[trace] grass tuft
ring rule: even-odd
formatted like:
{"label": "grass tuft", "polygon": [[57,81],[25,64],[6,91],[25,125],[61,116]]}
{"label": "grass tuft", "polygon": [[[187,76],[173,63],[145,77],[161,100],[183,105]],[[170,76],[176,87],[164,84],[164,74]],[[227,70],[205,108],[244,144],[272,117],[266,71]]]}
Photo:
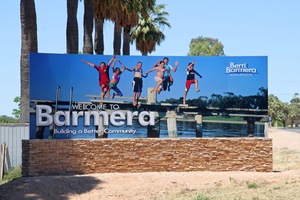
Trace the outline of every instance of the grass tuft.
{"label": "grass tuft", "polygon": [[21,177],[22,175],[21,167],[19,165],[18,167],[14,167],[10,169],[4,174],[2,182],[0,182],[0,184],[2,184],[9,181],[13,180],[13,179]]}
{"label": "grass tuft", "polygon": [[256,189],[262,187],[258,184],[249,182],[246,182],[248,190],[249,189]]}
{"label": "grass tuft", "polygon": [[208,200],[210,199],[206,196],[202,194],[200,194],[196,196],[193,200]]}

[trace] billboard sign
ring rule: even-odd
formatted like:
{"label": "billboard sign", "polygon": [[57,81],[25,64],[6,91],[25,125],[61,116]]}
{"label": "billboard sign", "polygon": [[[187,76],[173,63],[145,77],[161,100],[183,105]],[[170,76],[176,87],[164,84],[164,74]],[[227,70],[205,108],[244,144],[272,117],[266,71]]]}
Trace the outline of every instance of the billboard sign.
{"label": "billboard sign", "polygon": [[[98,126],[105,126],[108,134],[120,132],[130,134],[136,134],[145,127],[154,125],[156,116],[161,102],[168,103],[174,107],[179,106],[186,107],[198,107],[201,113],[200,107],[255,109],[267,109],[267,56],[241,56],[237,57],[231,56],[214,57],[172,56],[115,56],[107,55],[61,54],[31,53],[30,58],[30,139],[41,138],[65,138],[95,138]],[[150,96],[155,96],[155,102],[149,103]],[[142,104],[148,107],[142,110],[137,109]]]}

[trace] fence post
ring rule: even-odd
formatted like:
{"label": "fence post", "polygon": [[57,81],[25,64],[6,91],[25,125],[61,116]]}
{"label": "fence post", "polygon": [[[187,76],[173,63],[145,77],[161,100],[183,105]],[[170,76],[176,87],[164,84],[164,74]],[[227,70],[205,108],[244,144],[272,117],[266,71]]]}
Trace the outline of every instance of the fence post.
{"label": "fence post", "polygon": [[4,168],[5,164],[5,156],[6,148],[6,144],[4,143],[5,144],[1,144],[0,153],[0,181],[2,181],[3,177]]}

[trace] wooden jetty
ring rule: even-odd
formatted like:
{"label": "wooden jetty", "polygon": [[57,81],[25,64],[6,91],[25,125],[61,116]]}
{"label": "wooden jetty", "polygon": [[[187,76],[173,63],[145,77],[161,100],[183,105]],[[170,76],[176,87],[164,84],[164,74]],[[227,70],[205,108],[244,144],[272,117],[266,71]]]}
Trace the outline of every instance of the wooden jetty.
{"label": "wooden jetty", "polygon": [[[139,99],[137,106],[132,105],[132,97],[126,96],[111,98],[100,99],[100,96],[96,95],[86,95],[87,98],[91,98],[89,102],[80,102],[60,101],[58,98],[54,101],[32,100],[33,106],[31,106],[31,113],[34,113],[36,105],[48,105],[55,108],[54,110],[68,110],[76,111],[76,105],[96,105],[113,104],[118,105],[118,110],[125,112],[129,110],[141,112],[142,111],[150,111],[155,112],[155,125],[147,125],[147,137],[159,137],[160,133],[160,121],[162,117],[167,119],[168,134],[170,138],[178,138],[177,129],[177,120],[183,116],[194,119],[196,123],[195,137],[202,137],[202,118],[203,110],[201,110],[196,106],[191,106],[183,104],[157,103],[156,97],[156,93],[151,93],[152,88],[148,88],[148,94],[146,98],[144,97]],[[267,111],[268,110],[248,109],[231,108],[223,109],[212,107],[208,107],[205,111],[215,115],[220,115],[225,113],[229,116],[236,116],[243,117],[247,122],[247,130],[248,136],[253,136],[255,123],[257,121],[265,121],[266,117],[268,120]],[[96,137],[107,137],[103,130],[108,127],[103,124],[103,120],[100,115],[99,124],[97,127],[97,132]],[[109,112],[114,111],[108,107],[102,110]],[[85,110],[81,108],[80,110]]]}

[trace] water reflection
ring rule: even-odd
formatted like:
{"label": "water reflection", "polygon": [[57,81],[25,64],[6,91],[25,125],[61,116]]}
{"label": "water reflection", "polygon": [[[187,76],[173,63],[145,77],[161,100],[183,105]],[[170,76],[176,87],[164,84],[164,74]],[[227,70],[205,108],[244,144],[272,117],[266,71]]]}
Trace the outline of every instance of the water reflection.
{"label": "water reflection", "polygon": [[[203,122],[202,126],[203,134],[203,138],[226,137],[247,137],[247,124],[220,123]],[[138,123],[134,123],[133,126],[128,127],[128,126],[110,128],[113,129],[135,129],[137,133],[133,134],[120,134],[122,133],[114,134],[109,134],[108,137],[111,138],[147,138],[147,128],[139,125]],[[178,121],[177,124],[178,138],[196,138],[196,123],[188,121]],[[163,119],[160,123],[160,138],[168,138],[167,123]],[[254,137],[264,137],[264,124],[255,124]]]}
{"label": "water reflection", "polygon": [[[247,124],[220,123],[210,122],[203,122],[202,127],[202,138],[227,137],[247,137]],[[147,138],[147,127],[141,126],[137,121],[133,121],[133,126],[126,126],[126,125],[119,127],[109,126],[107,130],[108,131],[108,138]],[[92,126],[86,127],[82,126],[60,127],[54,127],[58,129],[58,130],[63,129],[73,130],[75,134],[55,134],[55,139],[74,139],[91,138],[95,138],[95,133],[92,132],[95,131],[95,127]],[[196,123],[192,121],[177,121],[177,129],[179,138],[196,138]],[[160,138],[168,138],[167,121],[162,119],[160,122]],[[254,131],[254,137],[264,137],[264,124],[256,124]],[[30,124],[30,138],[35,140],[36,136],[36,128],[35,124]],[[50,138],[49,133],[49,127],[46,127],[43,134],[43,138],[46,139]],[[35,115],[30,115],[31,121],[35,121]],[[79,124],[83,124],[83,119],[79,119]],[[122,133],[122,130],[127,131],[127,133]],[[135,131],[133,135],[131,129]],[[93,121],[90,123],[93,124]]]}

